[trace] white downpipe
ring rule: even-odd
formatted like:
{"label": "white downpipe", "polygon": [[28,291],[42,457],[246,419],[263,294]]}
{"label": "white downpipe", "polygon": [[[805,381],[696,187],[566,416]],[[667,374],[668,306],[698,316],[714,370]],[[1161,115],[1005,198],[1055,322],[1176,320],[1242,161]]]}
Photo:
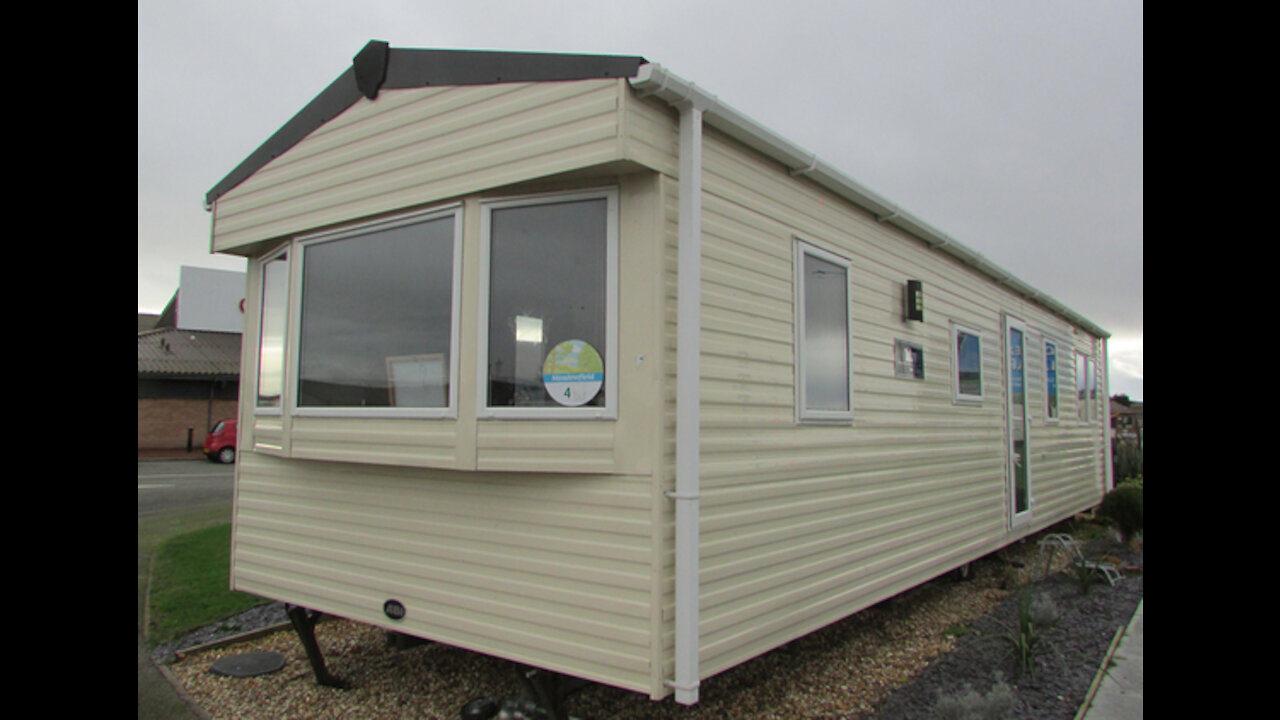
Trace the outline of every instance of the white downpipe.
{"label": "white downpipe", "polygon": [[677,329],[676,488],[667,495],[675,500],[675,678],[665,684],[674,689],[676,702],[687,706],[699,702],[699,517],[700,369],[702,141],[704,111],[717,105],[715,98],[652,63],[641,67],[638,76],[631,81],[640,94],[654,94],[679,110],[678,278]]}
{"label": "white downpipe", "polygon": [[680,108],[678,253],[676,479],[675,571],[675,680],[672,684],[677,704],[696,705],[699,693],[699,535],[700,353],[702,108],[696,103],[681,103]]}

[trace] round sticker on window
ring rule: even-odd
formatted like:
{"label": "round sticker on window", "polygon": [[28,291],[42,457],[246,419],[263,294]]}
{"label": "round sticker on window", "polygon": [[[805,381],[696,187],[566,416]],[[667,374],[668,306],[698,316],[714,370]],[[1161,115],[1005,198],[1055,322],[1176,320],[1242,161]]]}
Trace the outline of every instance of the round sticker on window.
{"label": "round sticker on window", "polygon": [[590,401],[597,395],[603,384],[603,362],[598,352],[589,344],[580,340],[568,340],[558,344],[548,353],[543,366],[543,380],[545,389],[555,401],[564,406],[580,406]]}

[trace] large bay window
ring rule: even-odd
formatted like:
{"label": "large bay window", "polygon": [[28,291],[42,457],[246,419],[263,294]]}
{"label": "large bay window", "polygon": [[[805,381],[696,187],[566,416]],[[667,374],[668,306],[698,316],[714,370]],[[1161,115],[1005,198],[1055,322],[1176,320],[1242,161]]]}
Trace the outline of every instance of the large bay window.
{"label": "large bay window", "polygon": [[613,189],[487,201],[482,204],[480,318],[482,325],[480,335],[478,405],[481,417],[616,418],[617,272],[617,193]]}
{"label": "large bay window", "polygon": [[461,230],[457,209],[411,215],[303,239],[295,406],[299,414],[440,415],[454,413],[456,391],[457,299]]}
{"label": "large bay window", "polygon": [[803,422],[849,422],[853,417],[852,394],[850,283],[850,262],[843,258],[797,239],[795,257],[796,317],[797,419]]}
{"label": "large bay window", "polygon": [[262,302],[256,411],[269,414],[288,409],[294,416],[458,418],[459,367],[461,315],[463,292],[475,299],[478,324],[476,393],[478,418],[617,418],[618,192],[610,188],[480,201],[479,284],[462,289],[463,228],[461,205],[404,215],[302,237],[260,263]]}

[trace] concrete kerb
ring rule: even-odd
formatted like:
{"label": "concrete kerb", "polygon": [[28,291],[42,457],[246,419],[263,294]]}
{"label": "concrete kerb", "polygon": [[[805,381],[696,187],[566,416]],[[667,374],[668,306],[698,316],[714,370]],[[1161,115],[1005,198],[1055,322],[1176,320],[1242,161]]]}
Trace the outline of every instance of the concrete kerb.
{"label": "concrete kerb", "polygon": [[1076,716],[1076,720],[1123,720],[1127,718],[1141,718],[1143,701],[1143,602],[1139,601],[1138,607],[1128,625],[1120,629],[1102,663],[1086,701]]}

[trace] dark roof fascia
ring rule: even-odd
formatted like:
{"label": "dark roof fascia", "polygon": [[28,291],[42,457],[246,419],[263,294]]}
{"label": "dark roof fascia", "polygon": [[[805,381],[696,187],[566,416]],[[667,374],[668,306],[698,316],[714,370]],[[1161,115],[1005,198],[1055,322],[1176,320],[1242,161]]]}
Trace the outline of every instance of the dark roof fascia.
{"label": "dark roof fascia", "polygon": [[390,48],[384,41],[371,41],[353,59],[353,64],[229,174],[206,194],[206,207],[317,129],[353,105],[362,97],[374,99],[380,89],[407,89],[431,86],[563,81],[590,79],[635,77],[645,58],[636,56],[591,55],[521,52]]}

